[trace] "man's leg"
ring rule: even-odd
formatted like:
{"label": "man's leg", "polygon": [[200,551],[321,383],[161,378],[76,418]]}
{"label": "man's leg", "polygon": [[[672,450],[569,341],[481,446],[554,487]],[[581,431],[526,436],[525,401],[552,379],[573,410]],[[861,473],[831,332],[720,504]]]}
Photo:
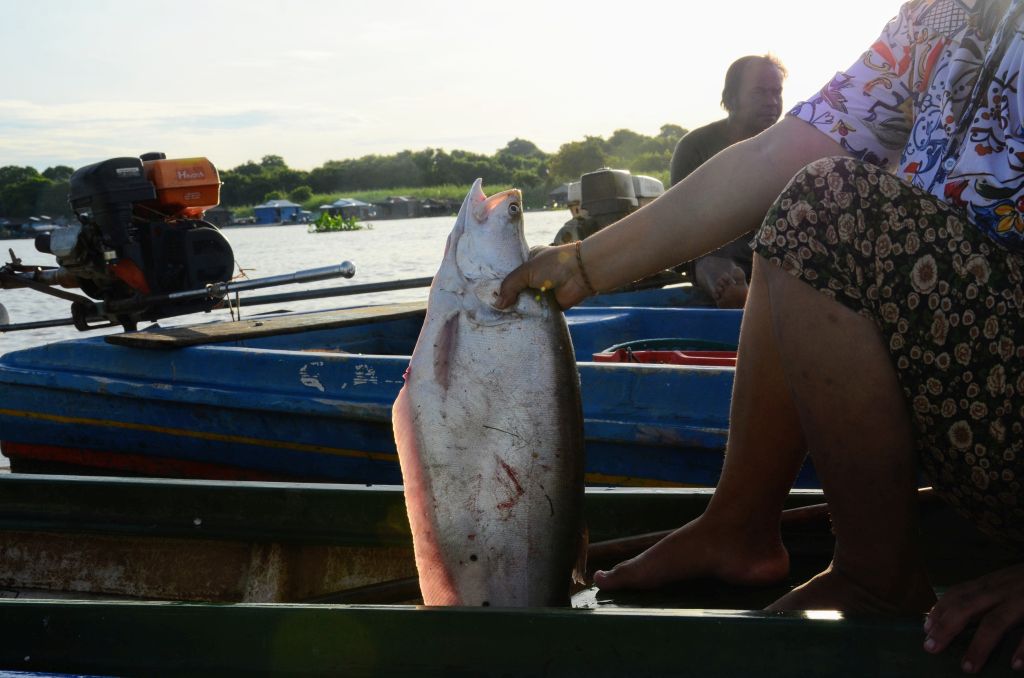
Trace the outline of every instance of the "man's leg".
{"label": "man's leg", "polygon": [[754,275],[740,332],[740,344],[730,416],[730,429],[722,477],[704,515],[682,527],[640,555],[608,571],[595,573],[594,582],[603,589],[654,588],[669,582],[700,576],[715,576],[734,583],[761,584],[775,582],[787,576],[789,563],[779,530],[779,519],[784,501],[806,453],[790,391],[785,381],[772,327],[767,287],[763,279]]}

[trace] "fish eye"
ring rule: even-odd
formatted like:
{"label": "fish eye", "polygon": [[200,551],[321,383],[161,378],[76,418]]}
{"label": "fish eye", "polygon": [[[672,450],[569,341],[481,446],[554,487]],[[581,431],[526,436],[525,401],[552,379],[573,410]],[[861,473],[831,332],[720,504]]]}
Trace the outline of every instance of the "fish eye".
{"label": "fish eye", "polygon": [[518,215],[521,211],[520,205],[516,202],[511,202],[508,207],[508,211],[509,215],[514,216]]}

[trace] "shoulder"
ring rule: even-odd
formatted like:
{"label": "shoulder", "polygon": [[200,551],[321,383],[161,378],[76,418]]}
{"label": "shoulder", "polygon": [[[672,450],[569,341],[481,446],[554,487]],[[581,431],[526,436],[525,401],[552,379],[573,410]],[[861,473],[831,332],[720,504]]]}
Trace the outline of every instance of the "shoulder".
{"label": "shoulder", "polygon": [[691,131],[683,136],[677,143],[674,154],[698,154],[707,156],[709,152],[713,155],[729,145],[728,126],[728,119],[722,119]]}
{"label": "shoulder", "polygon": [[724,118],[695,129],[689,132],[682,137],[677,144],[676,149],[681,147],[685,148],[689,146],[701,143],[712,143],[718,140],[727,138],[728,124],[728,119]]}
{"label": "shoulder", "polygon": [[720,151],[729,145],[727,119],[723,119],[698,128],[685,134],[677,143],[671,159],[670,174],[670,184],[673,185]]}
{"label": "shoulder", "polygon": [[[908,31],[914,41],[926,37],[919,32],[925,31],[927,36],[952,38],[965,28],[978,23],[985,14],[1001,14],[1004,3],[998,0],[988,2],[975,0],[910,0],[902,5],[897,15],[890,23],[891,29]],[[972,15],[978,16],[972,20]]]}

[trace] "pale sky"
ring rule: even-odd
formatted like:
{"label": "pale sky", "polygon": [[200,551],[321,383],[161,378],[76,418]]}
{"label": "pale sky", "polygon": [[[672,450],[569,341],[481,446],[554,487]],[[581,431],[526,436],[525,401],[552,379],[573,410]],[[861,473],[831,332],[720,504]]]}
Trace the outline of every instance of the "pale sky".
{"label": "pale sky", "polygon": [[590,134],[605,137],[621,127],[652,136],[667,122],[691,129],[724,116],[718,102],[727,65],[743,54],[775,53],[789,69],[784,107],[810,95],[869,46],[899,7],[897,0],[861,0],[853,5],[805,0],[729,0],[653,2],[558,0],[503,2],[292,0],[0,0],[0,165],[79,166],[107,158],[159,150],[171,157],[206,156],[222,169],[277,153],[292,167],[309,170],[325,161],[431,147],[492,153],[515,137],[531,140],[547,152]]}

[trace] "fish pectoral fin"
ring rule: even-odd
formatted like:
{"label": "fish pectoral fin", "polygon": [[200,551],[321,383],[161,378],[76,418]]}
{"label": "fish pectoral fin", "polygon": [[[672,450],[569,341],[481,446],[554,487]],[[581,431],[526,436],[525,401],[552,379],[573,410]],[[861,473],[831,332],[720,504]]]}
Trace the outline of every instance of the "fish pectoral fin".
{"label": "fish pectoral fin", "polygon": [[515,306],[505,309],[494,308],[493,304],[497,297],[497,292],[500,287],[501,280],[495,280],[480,283],[473,287],[473,295],[466,295],[463,299],[463,306],[469,319],[477,325],[492,325],[506,323],[521,316],[515,310]]}
{"label": "fish pectoral fin", "polygon": [[446,392],[450,383],[450,373],[452,362],[452,357],[457,346],[459,313],[454,310],[446,317],[438,334],[434,346],[434,359],[433,363],[436,381]]}

